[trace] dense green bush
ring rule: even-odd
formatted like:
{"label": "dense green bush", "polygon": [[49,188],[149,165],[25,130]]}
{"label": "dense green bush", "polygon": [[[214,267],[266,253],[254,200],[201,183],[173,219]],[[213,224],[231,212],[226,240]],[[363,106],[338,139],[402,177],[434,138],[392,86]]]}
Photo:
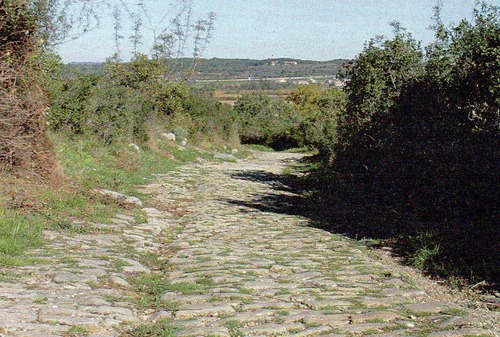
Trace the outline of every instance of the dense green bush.
{"label": "dense green bush", "polygon": [[52,81],[49,92],[51,101],[50,124],[53,129],[67,132],[70,135],[93,135],[109,144],[120,139],[127,139],[138,142],[144,142],[149,138],[148,127],[153,124],[161,127],[166,131],[176,131],[178,138],[191,137],[198,137],[202,134],[212,136],[217,135],[219,140],[228,141],[234,136],[235,122],[232,110],[211,98],[203,98],[191,92],[188,86],[182,83],[168,81],[163,75],[167,70],[162,62],[140,55],[128,63],[122,63],[112,59],[105,63],[103,74],[93,74],[71,73]]}
{"label": "dense green bush", "polygon": [[333,173],[322,192],[331,203],[330,208],[338,224],[345,222],[344,230],[356,236],[367,236],[388,239],[402,255],[435,275],[455,275],[474,281],[487,280],[497,285],[500,277],[499,262],[499,245],[491,238],[500,236],[497,223],[500,213],[498,205],[500,149],[499,133],[500,25],[498,7],[483,4],[476,9],[474,22],[462,21],[457,27],[448,29],[437,24],[437,41],[427,48],[425,56],[418,43],[407,33],[399,31],[393,39],[369,41],[362,53],[347,67],[347,112],[339,117],[338,140],[335,144],[335,160],[328,170]]}
{"label": "dense green bush", "polygon": [[234,109],[238,116],[240,124],[239,130],[242,143],[258,144],[265,145],[281,150],[304,145],[304,138],[300,126],[304,119],[300,112],[295,109],[293,105],[280,98],[273,98],[261,92],[245,94],[235,103]]}
{"label": "dense green bush", "polygon": [[319,148],[323,158],[330,158],[333,146],[336,141],[336,136],[338,121],[345,104],[345,100],[343,92],[337,89],[326,89],[319,85],[300,85],[285,98],[272,97],[262,92],[244,94],[236,103],[234,108],[240,122],[240,135],[243,143],[249,143],[266,145],[281,150],[293,147],[300,147],[305,146]]}
{"label": "dense green bush", "polygon": [[329,161],[333,155],[333,149],[338,140],[338,129],[340,118],[345,110],[345,94],[339,89],[325,89],[318,85],[301,85],[291,93],[287,100],[293,103],[295,108],[301,115],[301,120],[300,129],[304,138],[303,143],[308,146],[317,148],[320,152],[320,157],[324,160]]}

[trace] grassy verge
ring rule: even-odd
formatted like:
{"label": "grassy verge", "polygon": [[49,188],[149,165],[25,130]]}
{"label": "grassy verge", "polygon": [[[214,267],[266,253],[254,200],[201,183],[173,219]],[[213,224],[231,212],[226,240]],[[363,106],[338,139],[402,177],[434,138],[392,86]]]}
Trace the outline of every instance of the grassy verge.
{"label": "grassy verge", "polygon": [[[20,174],[13,176],[0,172],[0,266],[11,266],[35,263],[33,259],[26,255],[26,251],[43,245],[42,233],[44,229],[76,231],[73,224],[77,219],[80,223],[107,222],[119,212],[127,212],[134,216],[137,212],[129,205],[125,205],[93,192],[97,188],[105,188],[131,195],[140,196],[136,190],[137,186],[149,182],[156,174],[166,172],[184,163],[193,161],[200,157],[211,158],[210,154],[164,142],[151,142],[142,146],[139,151],[127,143],[119,143],[112,145],[107,145],[91,139],[70,139],[59,134],[52,134],[51,138],[59,167],[54,179],[43,180]],[[77,227],[78,232],[86,232],[92,228],[88,224]]]}
{"label": "grassy verge", "polygon": [[124,193],[135,194],[136,187],[151,180],[153,175],[169,171],[175,167],[184,163],[193,161],[198,157],[210,158],[210,154],[202,153],[190,148],[183,148],[163,142],[152,142],[137,149],[132,144],[120,143],[106,146],[95,140],[78,139],[70,141],[64,140],[61,136],[53,135],[53,142],[56,146],[56,150],[58,161],[62,165],[65,175],[75,180],[86,189],[105,188],[113,189]]}
{"label": "grassy verge", "polygon": [[30,214],[26,215],[14,210],[0,207],[0,266],[11,265],[22,265],[33,262],[32,259],[23,256],[26,249],[39,247],[42,243],[41,234],[44,226],[42,217]]}

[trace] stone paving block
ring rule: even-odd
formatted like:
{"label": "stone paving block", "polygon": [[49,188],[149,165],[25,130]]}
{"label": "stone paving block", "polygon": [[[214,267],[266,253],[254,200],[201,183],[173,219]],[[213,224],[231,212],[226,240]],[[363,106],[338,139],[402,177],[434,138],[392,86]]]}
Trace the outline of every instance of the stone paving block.
{"label": "stone paving block", "polygon": [[417,314],[432,314],[441,313],[443,310],[453,308],[449,303],[445,302],[429,302],[425,303],[421,303],[409,304],[402,306],[407,309],[412,313]]}
{"label": "stone paving block", "polygon": [[386,307],[390,307],[395,306],[399,304],[407,303],[410,301],[408,298],[396,297],[371,297],[367,296],[369,297],[358,297],[357,299],[365,306],[369,308]]}
{"label": "stone paving block", "polygon": [[118,276],[117,276],[114,275],[109,277],[110,282],[115,285],[121,287],[128,289],[132,288],[132,287],[129,282],[128,282],[124,279]]}
{"label": "stone paving block", "polygon": [[126,308],[110,306],[100,306],[96,307],[83,307],[78,309],[82,312],[101,315],[105,317],[112,317],[118,320],[126,322],[137,322],[138,319],[132,310]]}
{"label": "stone paving block", "polygon": [[433,332],[429,334],[429,337],[458,337],[479,336],[496,336],[496,334],[492,331],[484,329],[466,328],[462,329],[452,330]]}
{"label": "stone paving block", "polygon": [[196,302],[186,301],[183,297],[182,299],[176,306],[176,308],[183,311],[186,310],[209,310],[214,308],[214,304],[213,304],[209,302],[205,302],[209,299],[207,297],[203,297],[203,299]]}
{"label": "stone paving block", "polygon": [[450,329],[456,327],[480,327],[481,323],[477,319],[473,318],[463,317],[450,317],[444,321],[439,325],[441,329]]}
{"label": "stone paving block", "polygon": [[326,336],[326,334],[332,331],[332,328],[327,326],[320,326],[318,327],[311,327],[306,329],[306,330],[299,332],[290,334],[290,336],[297,337],[303,337],[322,336]]}
{"label": "stone paving block", "polygon": [[337,288],[338,286],[337,281],[335,281],[327,279],[313,279],[307,281],[303,283],[305,287],[314,288],[333,289]]}
{"label": "stone paving block", "polygon": [[384,329],[388,327],[388,325],[384,323],[362,323],[360,324],[349,324],[341,327],[340,329],[343,333],[344,332],[359,334],[366,335],[369,333],[379,332],[383,332]]}
{"label": "stone paving block", "polygon": [[274,336],[287,334],[290,331],[296,332],[297,331],[301,331],[305,329],[304,325],[300,323],[281,324],[271,323],[262,324],[249,327],[245,327],[240,329],[238,329],[243,335],[248,336]]}
{"label": "stone paving block", "polygon": [[124,272],[129,273],[148,273],[146,274],[152,273],[150,269],[144,266],[139,262],[135,260],[126,258],[122,258],[123,261],[128,264],[128,265],[121,268]]}
{"label": "stone paving block", "polygon": [[201,317],[180,319],[174,317],[173,325],[180,329],[181,331],[186,330],[198,329],[203,327],[224,326],[224,319],[217,317]]}
{"label": "stone paving block", "polygon": [[368,313],[360,314],[356,314],[352,315],[352,320],[353,318],[354,322],[358,322],[363,323],[369,321],[378,321],[389,322],[397,320],[402,318],[403,317],[398,314],[393,312],[381,311],[377,311]]}
{"label": "stone paving block", "polygon": [[344,308],[348,307],[353,305],[353,303],[349,301],[345,301],[336,298],[332,299],[323,299],[319,300],[313,299],[308,299],[304,300],[304,303],[309,307],[314,310],[320,310]]}
{"label": "stone paving block", "polygon": [[207,317],[224,315],[231,314],[235,312],[234,308],[228,305],[222,305],[218,306],[214,306],[209,308],[199,309],[184,310],[180,310],[175,313],[176,318],[182,319],[183,318],[201,317],[205,316]]}
{"label": "stone paving block", "polygon": [[208,336],[227,337],[231,337],[231,335],[228,329],[224,327],[207,327],[205,328],[195,329],[178,332],[177,335],[179,337],[199,337]]}
{"label": "stone paving block", "polygon": [[155,312],[151,315],[150,315],[148,320],[152,322],[155,322],[166,319],[170,319],[174,317],[173,316],[172,312],[164,310],[160,310]]}
{"label": "stone paving block", "polygon": [[425,296],[426,294],[424,291],[420,290],[401,289],[397,288],[387,288],[380,291],[379,295],[383,296],[394,297],[392,296],[407,298],[416,298]]}
{"label": "stone paving block", "polygon": [[320,314],[313,312],[302,315],[302,320],[307,324],[316,324],[328,326],[333,327],[341,327],[349,325],[350,319],[351,314]]}

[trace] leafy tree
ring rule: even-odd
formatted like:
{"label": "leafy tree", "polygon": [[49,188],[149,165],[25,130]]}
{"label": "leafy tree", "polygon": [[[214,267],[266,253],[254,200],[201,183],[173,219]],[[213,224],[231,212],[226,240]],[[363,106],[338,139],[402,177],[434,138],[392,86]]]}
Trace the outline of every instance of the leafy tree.
{"label": "leafy tree", "polygon": [[288,148],[303,145],[302,136],[300,130],[300,124],[303,118],[300,114],[290,103],[278,98],[272,98],[263,93],[244,94],[235,104],[234,109],[237,114],[240,121],[240,136],[243,143],[254,143],[266,145],[282,150]]}
{"label": "leafy tree", "polygon": [[303,118],[300,128],[303,132],[305,144],[320,149],[320,155],[324,160],[329,161],[333,155],[333,149],[338,140],[337,137],[337,131],[339,120],[345,110],[345,95],[341,90],[335,89],[324,90],[320,85],[302,85],[292,92],[287,99],[295,104],[295,108],[300,112]]}
{"label": "leafy tree", "polygon": [[343,127],[343,142],[349,142],[349,135],[363,129],[376,116],[389,113],[393,108],[404,87],[411,81],[416,79],[422,74],[422,61],[423,53],[418,42],[409,33],[398,31],[396,35],[392,40],[384,40],[380,37],[370,40],[360,55],[347,66],[346,72],[348,80],[345,89],[348,96],[347,110]]}
{"label": "leafy tree", "polygon": [[500,127],[500,7],[490,6],[483,3],[480,8],[475,9],[475,22],[471,23],[464,20],[452,33],[452,39],[449,49],[449,54],[455,59],[451,74],[452,82],[448,89],[452,98],[451,103],[458,109],[462,109],[474,123],[474,127],[478,130],[498,133]]}

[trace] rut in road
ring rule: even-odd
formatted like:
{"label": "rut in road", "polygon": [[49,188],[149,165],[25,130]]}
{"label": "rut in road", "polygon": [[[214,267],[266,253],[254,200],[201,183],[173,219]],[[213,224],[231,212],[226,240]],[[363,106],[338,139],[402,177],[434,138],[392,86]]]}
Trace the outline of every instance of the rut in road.
{"label": "rut in road", "polygon": [[357,242],[310,226],[309,219],[301,216],[301,198],[280,183],[283,169],[302,158],[301,154],[257,152],[250,158],[233,162],[200,161],[159,176],[154,183],[144,187],[144,192],[150,194],[149,207],[142,208],[148,220],[121,215],[108,224],[82,224],[84,231],[46,231],[47,247],[33,252],[40,263],[0,270],[0,336],[50,337],[55,336],[150,336],[133,329],[142,324],[150,326],[164,322],[166,329],[156,336],[361,336],[498,336],[498,313],[465,307],[448,296],[435,296],[435,290],[409,270],[394,263],[386,256],[376,255]]}

